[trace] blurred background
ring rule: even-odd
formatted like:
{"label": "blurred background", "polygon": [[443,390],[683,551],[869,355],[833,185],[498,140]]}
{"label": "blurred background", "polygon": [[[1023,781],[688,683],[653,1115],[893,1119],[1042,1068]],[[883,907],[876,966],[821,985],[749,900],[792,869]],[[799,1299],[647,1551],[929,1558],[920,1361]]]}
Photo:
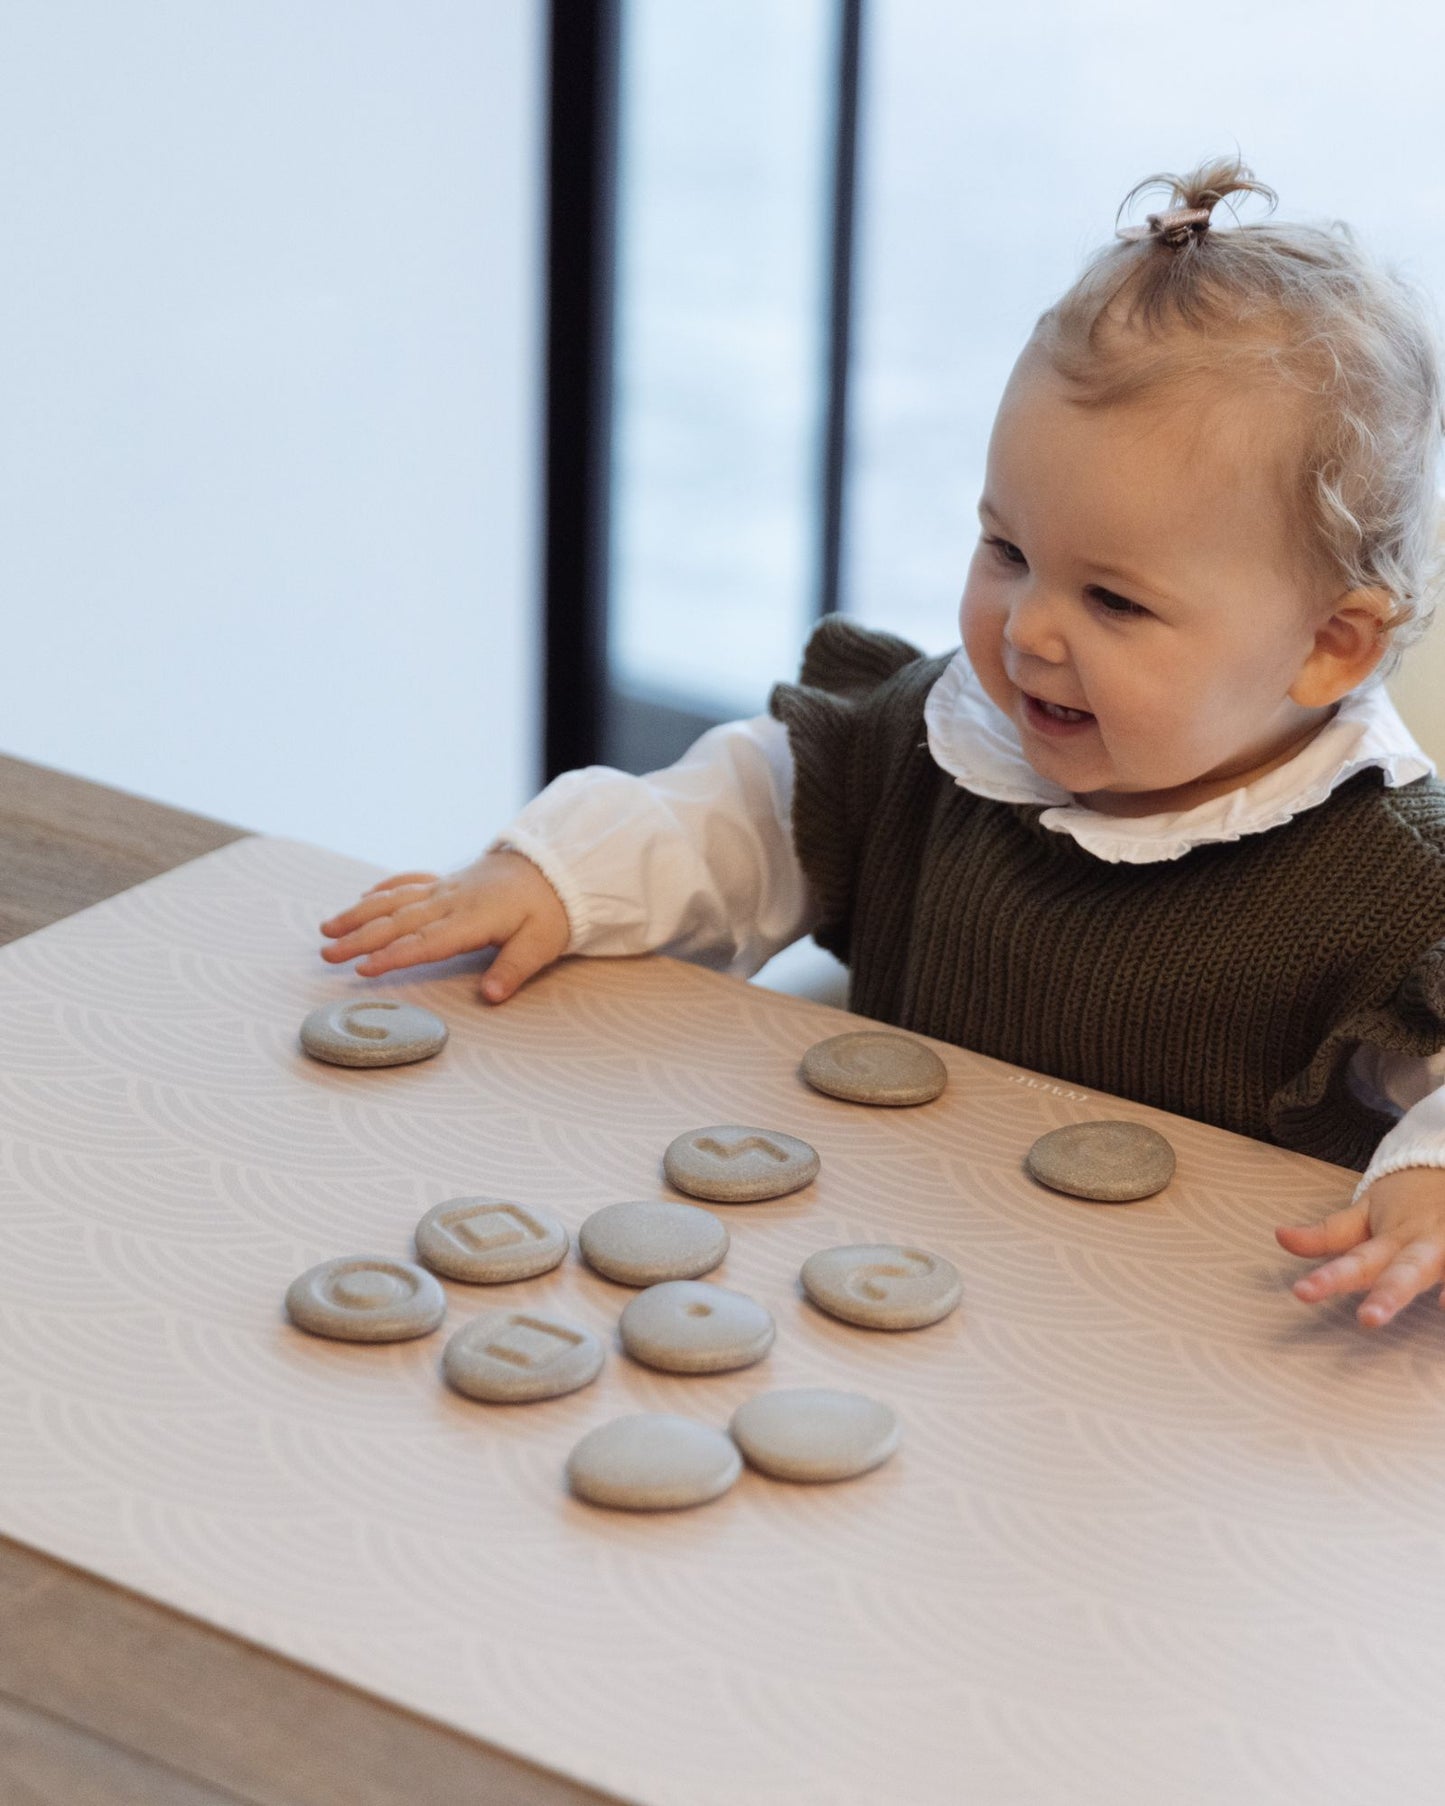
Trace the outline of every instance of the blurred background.
{"label": "blurred background", "polygon": [[[1139,0],[205,0],[5,0],[0,7],[0,222],[8,279],[0,293],[0,568],[7,636],[0,682],[0,749],[265,831],[296,835],[390,865],[467,859],[551,771],[600,759],[641,770],[667,761],[710,721],[759,711],[821,611],[840,608],[935,651],[951,644],[990,420],[1009,367],[1036,317],[1113,229],[1116,206],[1140,178],[1238,148],[1294,217],[1348,219],[1371,247],[1437,296],[1445,293],[1445,196],[1432,165],[1445,14],[1407,0],[1377,0],[1368,17],[1339,0],[1219,1],[1208,22]],[[1432,755],[1445,760],[1445,627],[1414,654],[1394,687]]]}

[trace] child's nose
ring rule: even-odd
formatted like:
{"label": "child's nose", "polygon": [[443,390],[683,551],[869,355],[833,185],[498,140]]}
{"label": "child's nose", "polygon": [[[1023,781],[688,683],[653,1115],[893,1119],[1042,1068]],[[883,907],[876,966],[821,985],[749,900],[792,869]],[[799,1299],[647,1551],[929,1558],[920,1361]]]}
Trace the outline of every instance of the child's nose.
{"label": "child's nose", "polygon": [[1067,647],[1060,627],[1059,612],[1046,591],[1036,585],[1019,585],[1004,627],[1004,637],[1011,649],[1021,656],[1037,658],[1048,663],[1066,663]]}

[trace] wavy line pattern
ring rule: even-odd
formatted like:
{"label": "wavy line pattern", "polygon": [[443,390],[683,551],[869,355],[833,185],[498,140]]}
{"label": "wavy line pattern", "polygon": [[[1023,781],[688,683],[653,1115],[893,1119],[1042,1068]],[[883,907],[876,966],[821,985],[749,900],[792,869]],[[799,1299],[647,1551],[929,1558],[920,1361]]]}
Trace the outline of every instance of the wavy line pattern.
{"label": "wavy line pattern", "polygon": [[[426,1065],[374,1072],[315,1066],[295,1043],[310,1008],[368,988],[319,964],[314,926],[371,878],[367,867],[293,842],[238,842],[0,951],[0,1452],[0,1530],[643,1806],[952,1806],[964,1796],[1002,1806],[1353,1802],[1364,1765],[1401,1806],[1437,1799],[1445,1668],[1445,1313],[1419,1305],[1386,1336],[1365,1337],[1345,1309],[1311,1312],[1294,1300],[1269,1228],[1335,1208],[1353,1182],[1339,1170],[940,1047],[952,1084],[935,1104],[874,1112],[813,1093],[796,1073],[804,1049],[857,1020],[660,959],[563,963],[498,1011],[477,1002],[473,960],[382,982],[449,1021],[449,1047]],[[363,1348],[308,1338],[284,1320],[280,1299],[294,1273],[335,1253],[409,1254],[415,1221],[442,1198],[479,1192],[537,1201],[575,1229],[602,1203],[667,1195],[660,1154],[677,1132],[724,1121],[800,1134],[823,1156],[816,1182],[776,1203],[717,1209],[734,1239],[716,1282],[758,1297],[779,1324],[775,1348],[758,1368],[691,1379],[634,1366],[616,1343],[617,1316],[634,1293],[568,1261],[500,1291],[449,1283],[445,1330],[421,1341]],[[759,1389],[796,1384],[858,1388],[889,1400],[904,1419],[904,1447],[887,1466],[841,1487],[788,1486],[749,1472],[715,1506],[653,1518],[597,1513],[562,1490],[564,1457],[585,1431],[626,1410],[680,1411],[721,1427]],[[609,1355],[594,1387],[534,1406],[488,1407],[457,1397],[438,1377],[444,1337],[499,1299],[553,1308],[599,1332]],[[798,1267],[815,1248],[873,1240],[925,1245],[954,1261],[966,1279],[963,1310],[921,1332],[876,1335],[827,1319],[800,1296]],[[1180,1158],[1171,1188],[1135,1206],[1096,1208],[1045,1192],[1022,1172],[1023,1151],[1044,1130],[1099,1114],[1131,1115],[1164,1129]]]}

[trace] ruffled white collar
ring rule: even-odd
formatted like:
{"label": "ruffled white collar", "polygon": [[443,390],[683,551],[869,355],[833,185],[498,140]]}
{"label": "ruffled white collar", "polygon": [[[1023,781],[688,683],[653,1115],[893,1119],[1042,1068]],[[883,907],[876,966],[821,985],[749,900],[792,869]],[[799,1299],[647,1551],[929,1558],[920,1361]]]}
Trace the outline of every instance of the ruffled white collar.
{"label": "ruffled white collar", "polygon": [[1008,803],[1042,805],[1041,826],[1069,835],[1090,853],[1107,862],[1149,863],[1176,859],[1201,844],[1230,841],[1277,827],[1324,800],[1335,788],[1367,767],[1380,766],[1388,786],[1397,787],[1436,771],[1404,725],[1383,685],[1375,682],[1345,697],[1333,718],[1293,759],[1244,787],[1190,809],[1133,818],[1106,815],[1080,805],[1070,793],[1040,777],[1026,761],[1014,723],[987,696],[961,649],[934,685],[924,707],[929,747],[935,761],[969,792]]}

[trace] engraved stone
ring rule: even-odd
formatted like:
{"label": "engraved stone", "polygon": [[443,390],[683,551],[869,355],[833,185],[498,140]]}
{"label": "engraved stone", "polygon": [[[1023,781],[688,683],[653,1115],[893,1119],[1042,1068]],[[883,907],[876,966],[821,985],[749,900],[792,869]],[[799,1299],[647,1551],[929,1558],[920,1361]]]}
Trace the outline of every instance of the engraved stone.
{"label": "engraved stone", "polygon": [[347,1341],[376,1342],[403,1340],[429,1334],[443,1320],[446,1298],[437,1280],[420,1266],[378,1255],[334,1258],[311,1268],[293,1280],[286,1293],[285,1306],[292,1323],[314,1334]]}
{"label": "engraved stone", "polygon": [[443,1355],[443,1370],[448,1383],[468,1397],[491,1402],[526,1402],[565,1394],[589,1384],[602,1368],[604,1353],[601,1341],[589,1330],[546,1310],[518,1309],[486,1309],[449,1339]]}
{"label": "engraved stone", "polygon": [[718,1266],[730,1245],[728,1232],[713,1214],[695,1206],[663,1201],[638,1201],[608,1205],[589,1216],[578,1233],[581,1256],[600,1274],[626,1285],[649,1286],[662,1281],[697,1278]]}
{"label": "engraved stone", "polygon": [[664,1154],[664,1170],[669,1183],[690,1195],[724,1203],[746,1203],[785,1195],[809,1184],[819,1171],[819,1156],[809,1144],[781,1132],[734,1125],[722,1125],[688,1132],[675,1138]]}
{"label": "engraved stone", "polygon": [[860,1030],[833,1037],[808,1048],[801,1065],[801,1075],[813,1089],[847,1101],[880,1106],[911,1106],[931,1101],[941,1094],[947,1082],[947,1070],[941,1058],[922,1042],[904,1035]]}
{"label": "engraved stone", "polygon": [[633,1510],[674,1509],[699,1505],[719,1497],[735,1483],[742,1466],[736,1446],[726,1434],[694,1420],[662,1413],[645,1413],[615,1419],[586,1434],[572,1451],[565,1470],[574,1495],[596,1505]]}
{"label": "engraved stone", "polygon": [[962,1289],[960,1275],[950,1262],[919,1248],[884,1244],[843,1246],[817,1252],[804,1261],[800,1276],[805,1292],[815,1305],[837,1318],[862,1327],[891,1330],[922,1327],[946,1317],[959,1303]]}
{"label": "engraved stone", "polygon": [[534,1276],[559,1265],[570,1247],[566,1228],[548,1213],[507,1200],[482,1197],[459,1197],[437,1204],[422,1217],[415,1231],[416,1252],[426,1265],[447,1277],[475,1284],[503,1283]]}
{"label": "engraved stone", "polygon": [[1024,1160],[1028,1173],[1051,1189],[1094,1202],[1128,1202],[1154,1195],[1168,1185],[1175,1171],[1175,1153],[1165,1137],[1144,1124],[1117,1120],[1100,1120],[1066,1126],[1049,1132],[1034,1142]]}
{"label": "engraved stone", "polygon": [[300,1028],[300,1042],[307,1055],[324,1062],[349,1067],[381,1067],[417,1062],[437,1054],[448,1039],[447,1025],[434,1013],[419,1006],[395,1000],[352,997],[321,1006],[307,1014]]}
{"label": "engraved stone", "polygon": [[681,1373],[721,1372],[750,1365],[765,1356],[775,1337],[772,1316],[757,1302],[741,1294],[700,1281],[675,1281],[655,1285],[640,1293],[624,1308],[619,1326],[623,1346],[633,1358],[649,1366]]}
{"label": "engraved stone", "polygon": [[735,1412],[729,1427],[731,1436],[751,1466],[775,1478],[811,1482],[837,1481],[867,1472],[888,1459],[899,1445],[900,1431],[897,1416],[889,1406],[864,1395],[830,1389],[801,1388],[768,1392],[750,1399]]}

